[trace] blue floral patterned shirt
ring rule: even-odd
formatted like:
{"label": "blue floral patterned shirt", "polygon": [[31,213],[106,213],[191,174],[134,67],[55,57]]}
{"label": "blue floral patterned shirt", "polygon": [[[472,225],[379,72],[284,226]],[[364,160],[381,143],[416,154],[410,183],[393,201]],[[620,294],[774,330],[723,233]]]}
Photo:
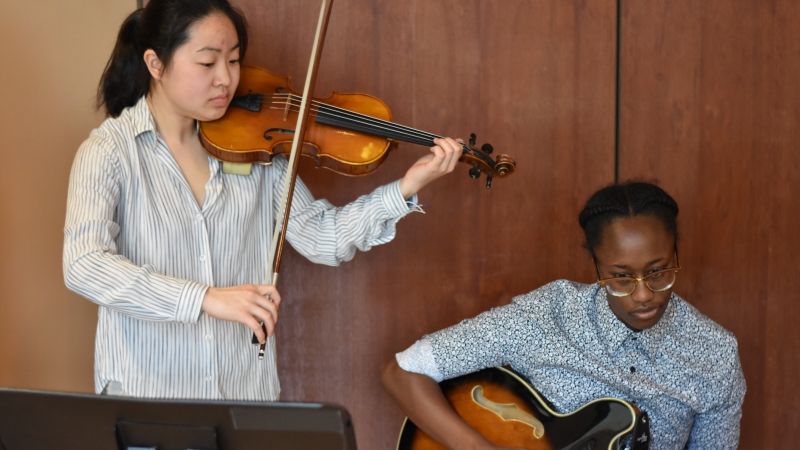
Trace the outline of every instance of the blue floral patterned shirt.
{"label": "blue floral patterned shirt", "polygon": [[511,304],[495,308],[448,328],[426,336],[402,353],[397,354],[398,363],[405,370],[425,374],[439,381],[494,366],[509,365],[529,379],[534,387],[548,399],[560,413],[570,412],[595,399],[607,397],[619,398],[635,403],[649,414],[652,436],[652,450],[710,449],[734,449],[738,444],[742,403],[746,388],[734,336],[673,293],[661,320],[651,328],[635,333],[616,317],[608,305],[605,290],[597,284],[589,285],[560,280],[513,299]]}

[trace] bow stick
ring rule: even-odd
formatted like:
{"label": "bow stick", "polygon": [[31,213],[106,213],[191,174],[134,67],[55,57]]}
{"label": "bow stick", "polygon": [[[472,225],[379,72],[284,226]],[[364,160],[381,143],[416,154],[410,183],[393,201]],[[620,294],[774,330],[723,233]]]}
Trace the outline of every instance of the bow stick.
{"label": "bow stick", "polygon": [[[285,238],[285,232],[288,222],[292,199],[297,176],[297,165],[301,152],[297,150],[302,146],[314,87],[329,17],[333,0],[323,0],[312,51],[296,126],[283,189],[281,204],[271,242],[271,246],[265,279],[265,284],[277,285],[277,281]],[[265,344],[260,344],[258,359],[263,359],[265,352]],[[262,322],[262,328],[266,334],[266,328]],[[253,338],[254,343],[258,343],[254,334]]]}

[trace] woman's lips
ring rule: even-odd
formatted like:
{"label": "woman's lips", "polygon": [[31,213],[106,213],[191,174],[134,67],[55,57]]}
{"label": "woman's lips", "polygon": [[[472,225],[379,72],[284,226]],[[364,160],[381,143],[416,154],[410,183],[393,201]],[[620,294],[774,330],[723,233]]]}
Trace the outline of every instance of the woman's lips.
{"label": "woman's lips", "polygon": [[215,105],[218,106],[226,106],[228,102],[228,98],[226,94],[222,96],[216,97],[211,99],[210,102]]}
{"label": "woman's lips", "polygon": [[647,320],[653,318],[657,313],[660,307],[652,307],[649,308],[642,309],[629,313],[640,320]]}

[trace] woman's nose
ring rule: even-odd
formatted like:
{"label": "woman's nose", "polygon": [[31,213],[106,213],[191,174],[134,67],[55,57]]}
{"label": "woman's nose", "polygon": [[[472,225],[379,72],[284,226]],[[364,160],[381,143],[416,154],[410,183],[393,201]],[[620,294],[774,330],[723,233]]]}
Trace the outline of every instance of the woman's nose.
{"label": "woman's nose", "polygon": [[217,72],[217,84],[215,85],[222,86],[229,86],[231,81],[231,77],[230,70],[227,66],[221,63],[220,68]]}
{"label": "woman's nose", "polygon": [[640,281],[636,284],[634,292],[630,295],[634,301],[638,303],[646,303],[653,299],[654,295],[653,291],[646,286],[644,281]]}

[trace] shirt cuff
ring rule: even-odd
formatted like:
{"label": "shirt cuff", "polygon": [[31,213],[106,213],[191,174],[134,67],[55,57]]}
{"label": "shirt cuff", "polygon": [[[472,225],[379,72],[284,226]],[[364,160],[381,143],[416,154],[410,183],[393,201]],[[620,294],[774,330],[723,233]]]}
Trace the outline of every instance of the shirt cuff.
{"label": "shirt cuff", "polygon": [[388,214],[394,218],[400,218],[411,212],[415,211],[418,204],[418,198],[417,194],[412,195],[408,200],[404,199],[399,186],[401,180],[398,180],[385,186],[381,193],[381,198]]}
{"label": "shirt cuff", "polygon": [[181,323],[195,323],[199,320],[203,298],[209,286],[191,281],[187,281],[183,288],[179,297],[175,315],[175,321]]}
{"label": "shirt cuff", "polygon": [[396,359],[400,367],[405,371],[417,373],[425,375],[433,379],[437,382],[441,382],[444,378],[440,371],[438,370],[430,343],[423,339],[418,341],[410,347],[404,351],[396,354]]}

